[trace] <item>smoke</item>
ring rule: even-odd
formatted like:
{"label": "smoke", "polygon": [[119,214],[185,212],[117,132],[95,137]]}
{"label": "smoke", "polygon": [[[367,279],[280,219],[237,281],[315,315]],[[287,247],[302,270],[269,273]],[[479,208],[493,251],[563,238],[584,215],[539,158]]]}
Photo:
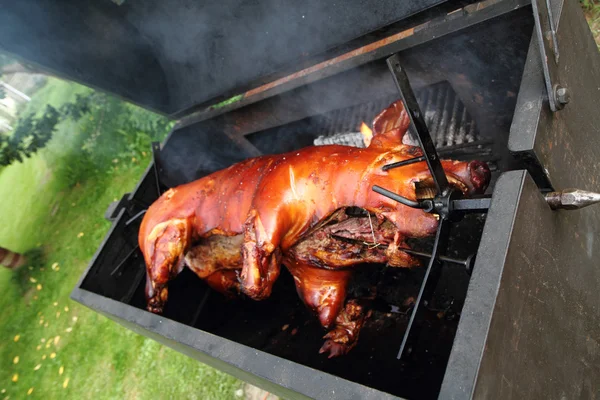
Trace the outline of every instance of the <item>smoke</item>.
{"label": "smoke", "polygon": [[132,1],[125,2],[124,7],[128,7],[127,19],[153,44],[162,67],[166,74],[174,107],[179,110],[225,95],[238,94],[249,88],[250,82],[257,86],[257,80],[270,81],[273,74],[294,72],[303,68],[302,63],[312,56],[316,55],[401,19],[419,9],[438,3],[439,0],[416,1],[412,0],[400,3],[392,0],[370,1],[329,1],[223,0],[214,2],[183,0],[174,3],[155,0]]}

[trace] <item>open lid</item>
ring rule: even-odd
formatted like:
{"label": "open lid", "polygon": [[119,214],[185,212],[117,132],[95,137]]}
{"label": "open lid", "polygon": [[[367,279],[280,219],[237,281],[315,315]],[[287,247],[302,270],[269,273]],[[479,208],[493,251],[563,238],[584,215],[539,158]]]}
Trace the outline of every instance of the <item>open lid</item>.
{"label": "open lid", "polygon": [[0,13],[0,48],[19,57],[65,77],[121,96],[144,107],[166,114],[180,116],[190,112],[202,105],[208,105],[306,67],[315,56],[348,43],[444,1],[440,0],[303,0],[221,0],[217,1],[103,0],[51,1],[22,0],[5,2]]}

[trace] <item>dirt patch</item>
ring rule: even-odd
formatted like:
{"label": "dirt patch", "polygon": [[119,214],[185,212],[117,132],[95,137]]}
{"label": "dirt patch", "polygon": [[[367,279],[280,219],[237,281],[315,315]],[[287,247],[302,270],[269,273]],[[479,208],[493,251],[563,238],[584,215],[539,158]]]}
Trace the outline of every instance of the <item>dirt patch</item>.
{"label": "dirt patch", "polygon": [[244,398],[246,400],[278,400],[280,398],[264,390],[254,386],[246,383],[243,388]]}

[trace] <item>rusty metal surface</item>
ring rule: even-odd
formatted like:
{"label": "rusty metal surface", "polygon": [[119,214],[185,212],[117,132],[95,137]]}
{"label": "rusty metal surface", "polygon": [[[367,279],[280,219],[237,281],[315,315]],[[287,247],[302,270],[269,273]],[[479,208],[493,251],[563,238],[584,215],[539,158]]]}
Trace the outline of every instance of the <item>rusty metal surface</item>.
{"label": "rusty metal surface", "polygon": [[600,211],[596,206],[574,211],[552,211],[531,179],[526,177],[523,182],[522,193],[515,216],[515,221],[500,284],[474,394],[476,398],[522,399],[527,398],[588,399],[600,396],[600,331],[598,327],[600,319],[600,297],[597,292],[600,285]]}
{"label": "rusty metal surface", "polygon": [[537,171],[530,169],[537,182],[543,189],[556,190],[572,187],[596,192],[600,191],[600,136],[597,131],[600,126],[600,114],[597,109],[600,102],[600,54],[581,10],[577,2],[560,0],[564,2],[561,8],[555,5],[555,9],[562,9],[557,31],[560,56],[557,72],[561,85],[567,88],[570,94],[570,101],[563,109],[553,113],[549,108],[536,35],[532,40],[509,140],[509,149],[522,158],[528,158],[541,167]]}
{"label": "rusty metal surface", "polygon": [[504,173],[498,182],[482,239],[478,257],[440,396],[445,399],[488,398],[515,399],[562,399],[597,398],[600,393],[600,337],[600,298],[597,293],[600,286],[600,208],[593,207],[572,211],[552,211],[529,175],[522,171]]}

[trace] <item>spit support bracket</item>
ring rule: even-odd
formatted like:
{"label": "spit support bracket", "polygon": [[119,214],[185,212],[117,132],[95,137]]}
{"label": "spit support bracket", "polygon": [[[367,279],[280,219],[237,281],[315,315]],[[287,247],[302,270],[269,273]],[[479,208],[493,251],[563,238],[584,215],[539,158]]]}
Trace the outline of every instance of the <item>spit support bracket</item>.
{"label": "spit support bracket", "polygon": [[570,94],[565,82],[560,82],[559,69],[560,52],[557,37],[557,25],[562,8],[563,0],[554,1],[556,7],[553,12],[552,4],[552,0],[531,0],[536,32],[540,51],[544,75],[544,79],[548,94],[549,105],[552,111],[556,112],[562,109],[570,100]]}
{"label": "spit support bracket", "polygon": [[417,135],[418,141],[432,176],[437,193],[444,196],[450,189],[447,178],[443,169],[436,149],[428,128],[425,122],[424,117],[411,86],[405,71],[400,62],[399,55],[396,53],[386,60],[398,89],[411,123],[415,128]]}
{"label": "spit support bracket", "polygon": [[397,356],[398,359],[407,359],[410,355],[419,336],[420,331],[424,315],[435,290],[441,274],[442,268],[442,264],[439,256],[440,248],[447,248],[450,225],[446,217],[440,216],[434,244],[430,259],[416,300]]}
{"label": "spit support bracket", "polygon": [[[387,63],[400,94],[411,123],[415,130],[423,155],[418,157],[383,166],[385,171],[419,162],[426,162],[434,182],[436,193],[433,198],[418,200],[409,199],[377,185],[373,186],[372,190],[409,207],[420,209],[427,212],[439,215],[439,222],[433,247],[431,254],[419,254],[429,257],[428,265],[399,350],[398,359],[409,357],[418,336],[424,315],[438,283],[441,273],[442,262],[450,260],[442,255],[447,249],[450,227],[450,220],[467,212],[486,212],[489,207],[491,199],[489,197],[477,199],[460,199],[461,193],[452,189],[449,184],[445,172],[442,167],[439,156],[408,78],[397,53],[387,59]],[[471,272],[473,255],[463,262],[467,270],[467,274]]]}

